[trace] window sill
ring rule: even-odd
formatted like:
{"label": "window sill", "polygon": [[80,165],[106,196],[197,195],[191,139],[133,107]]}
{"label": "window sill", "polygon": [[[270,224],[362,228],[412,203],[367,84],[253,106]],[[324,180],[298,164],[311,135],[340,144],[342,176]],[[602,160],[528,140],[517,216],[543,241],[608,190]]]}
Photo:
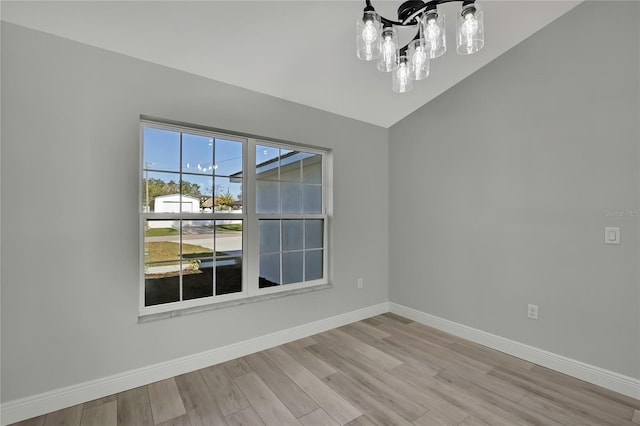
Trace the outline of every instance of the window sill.
{"label": "window sill", "polygon": [[196,313],[235,306],[267,300],[305,293],[323,290],[333,288],[333,284],[328,283],[315,286],[282,291],[273,293],[254,296],[199,306],[174,310],[167,312],[139,315],[138,320],[139,324],[160,320],[188,315]]}

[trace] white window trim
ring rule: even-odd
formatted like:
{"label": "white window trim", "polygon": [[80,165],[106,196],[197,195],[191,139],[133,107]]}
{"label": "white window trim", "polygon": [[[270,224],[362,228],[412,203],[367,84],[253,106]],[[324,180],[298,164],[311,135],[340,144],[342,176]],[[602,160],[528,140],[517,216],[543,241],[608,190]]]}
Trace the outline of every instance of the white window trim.
{"label": "white window trim", "polygon": [[[256,273],[249,276],[249,280],[256,281],[249,287],[255,292],[250,295],[259,295],[277,293],[294,288],[307,288],[328,283],[328,252],[327,247],[328,243],[328,218],[326,212],[326,208],[327,192],[326,188],[327,164],[327,151],[304,147],[299,145],[278,143],[262,139],[250,139],[249,160],[249,164],[253,165],[249,173],[247,181],[256,182],[255,171],[255,161],[256,146],[261,145],[276,148],[285,149],[298,148],[310,153],[322,155],[322,196],[323,200],[321,213],[317,214],[272,214],[256,213],[255,202],[256,198],[255,189],[255,185],[249,185],[254,194],[250,194],[253,206],[248,212],[250,223],[255,224],[252,228],[255,232],[254,236],[256,243],[254,247],[249,247],[249,249],[255,249],[252,259],[255,259]],[[259,268],[259,245],[258,224],[260,219],[272,219],[276,220],[283,219],[322,219],[324,224],[323,229],[323,279],[292,284],[288,284],[271,287],[262,288],[258,288]]]}
{"label": "white window trim", "polygon": [[[140,118],[140,141],[139,182],[143,182],[144,173],[143,132],[145,127],[150,127],[236,141],[243,143],[243,179],[242,188],[243,200],[242,213],[152,213],[143,211],[142,185],[138,184],[140,258],[139,267],[139,322],[146,322],[151,320],[172,317],[190,313],[236,305],[306,292],[331,288],[330,277],[330,250],[329,229],[330,225],[328,212],[331,204],[330,150],[326,149],[311,147],[296,143],[274,141],[264,138],[257,138],[215,129],[208,129],[197,126],[170,124],[163,121]],[[243,221],[242,288],[240,292],[150,306],[145,306],[145,267],[144,250],[145,236],[144,229],[146,219],[166,219],[170,220],[189,219],[214,220],[226,219]],[[298,149],[322,156],[322,210],[320,214],[257,214],[255,206],[256,196],[256,145],[264,145],[277,148],[290,149]],[[259,288],[259,219],[322,219],[324,223],[323,232],[323,278],[312,281]]]}

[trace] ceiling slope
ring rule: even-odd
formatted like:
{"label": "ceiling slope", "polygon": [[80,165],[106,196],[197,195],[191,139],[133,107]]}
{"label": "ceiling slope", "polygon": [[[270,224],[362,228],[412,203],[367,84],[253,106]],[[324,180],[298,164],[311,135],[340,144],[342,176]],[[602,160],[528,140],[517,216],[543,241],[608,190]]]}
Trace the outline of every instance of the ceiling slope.
{"label": "ceiling slope", "polygon": [[[365,1],[41,1],[4,1],[0,2],[2,20],[255,91],[388,128],[577,5],[580,1],[489,1],[480,1],[484,9],[485,29],[485,48],[475,55],[461,56],[455,53],[455,13],[461,7],[458,2],[441,5],[447,16],[448,53],[432,62],[430,78],[416,83],[412,92],[401,94],[391,92],[391,75],[377,71],[374,64],[360,61],[355,56],[355,22],[361,15]],[[400,2],[377,2],[372,3],[383,16],[392,17]]]}

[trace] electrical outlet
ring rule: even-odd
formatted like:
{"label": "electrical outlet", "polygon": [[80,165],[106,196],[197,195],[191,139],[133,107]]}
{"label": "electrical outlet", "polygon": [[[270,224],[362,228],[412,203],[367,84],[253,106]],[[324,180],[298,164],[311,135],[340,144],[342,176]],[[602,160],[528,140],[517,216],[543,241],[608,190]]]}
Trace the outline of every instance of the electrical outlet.
{"label": "electrical outlet", "polygon": [[538,318],[538,305],[530,304],[528,304],[528,318],[537,320]]}
{"label": "electrical outlet", "polygon": [[362,289],[363,287],[363,278],[358,278],[357,281],[357,287],[358,289]]}

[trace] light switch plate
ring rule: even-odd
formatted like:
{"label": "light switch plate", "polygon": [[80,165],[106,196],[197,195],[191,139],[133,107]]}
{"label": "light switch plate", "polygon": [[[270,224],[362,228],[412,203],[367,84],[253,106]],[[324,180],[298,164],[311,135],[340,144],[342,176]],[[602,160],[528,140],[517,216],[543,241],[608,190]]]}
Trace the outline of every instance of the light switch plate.
{"label": "light switch plate", "polygon": [[619,245],[620,243],[620,228],[618,227],[605,227],[605,244],[610,244]]}

